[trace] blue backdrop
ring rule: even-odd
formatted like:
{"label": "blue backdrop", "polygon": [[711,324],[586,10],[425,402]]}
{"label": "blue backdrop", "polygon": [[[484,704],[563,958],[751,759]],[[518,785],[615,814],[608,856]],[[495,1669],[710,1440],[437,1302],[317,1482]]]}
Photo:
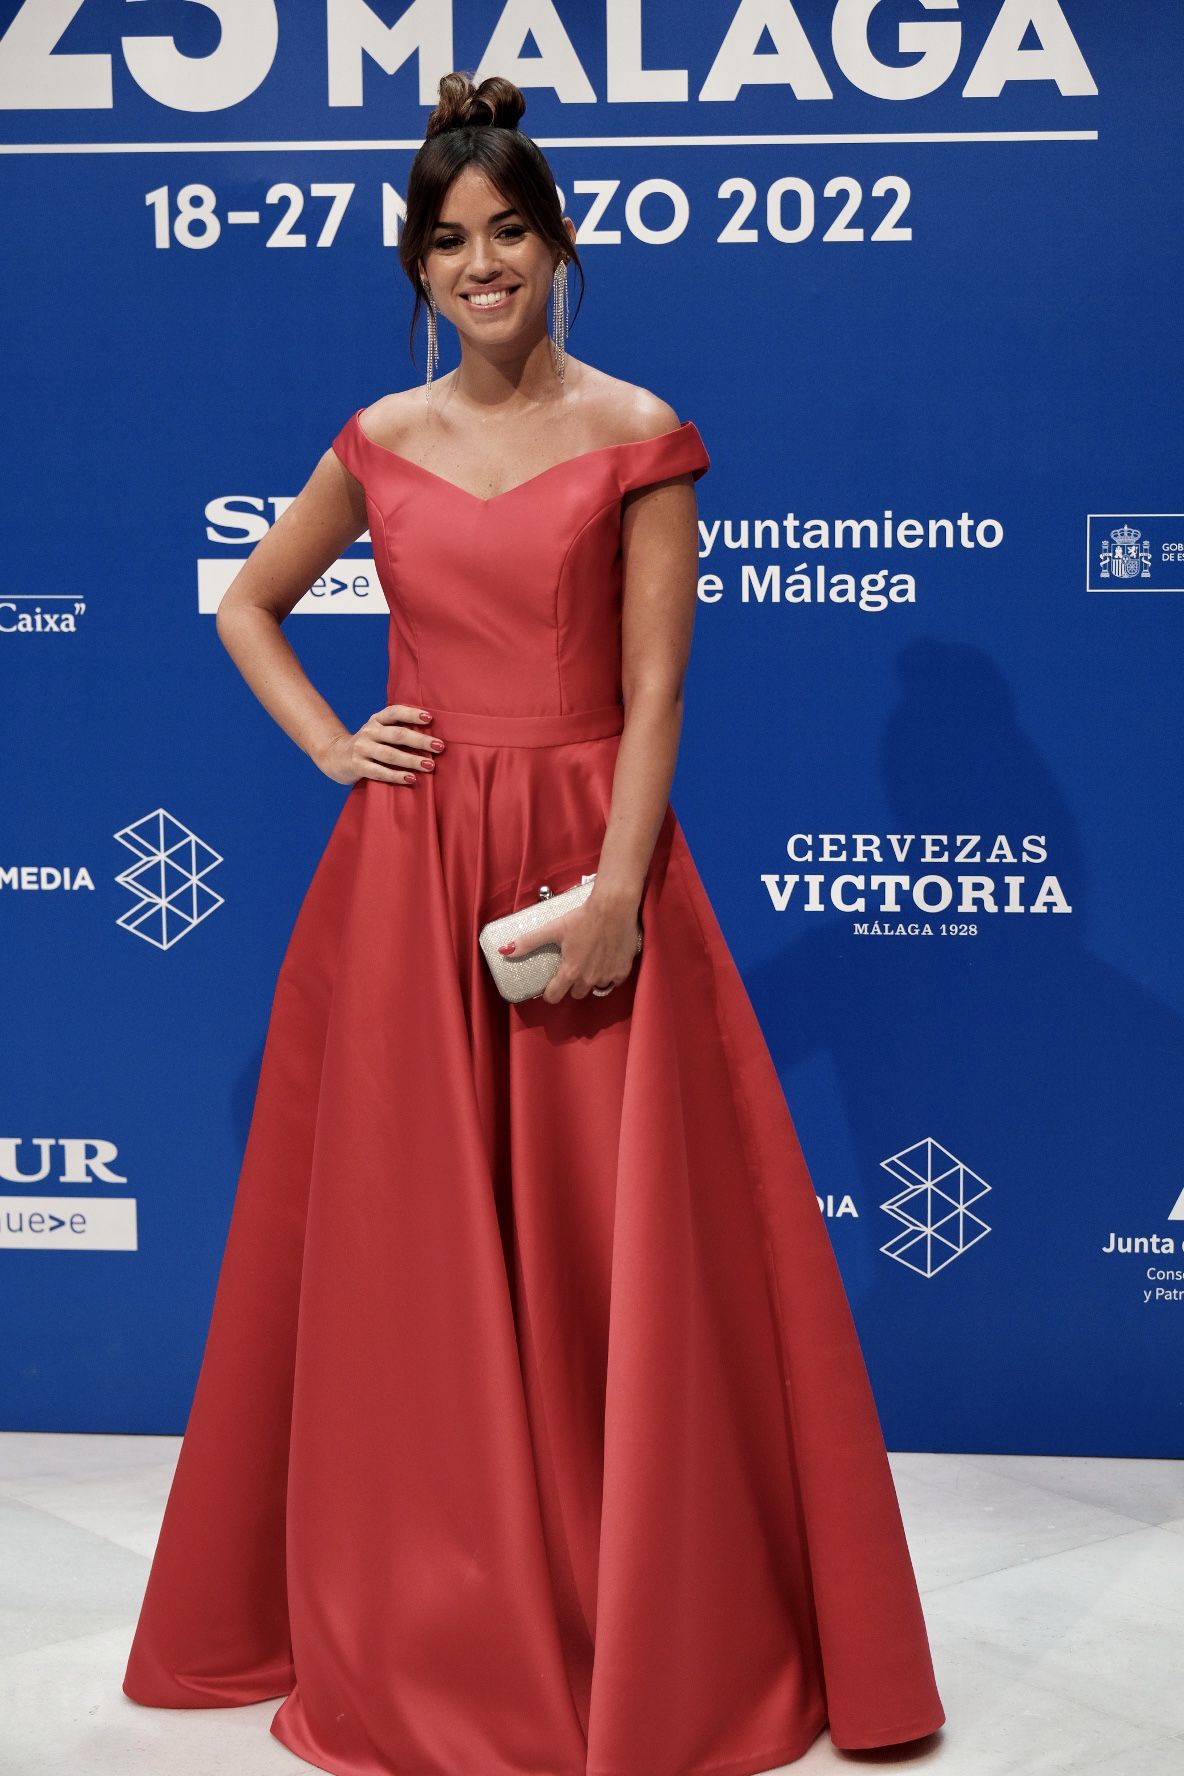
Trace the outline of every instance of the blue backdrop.
{"label": "blue backdrop", "polygon": [[[1164,1456],[1184,1454],[1184,978],[1180,916],[1184,449],[1181,426],[1181,10],[1174,0],[940,0],[457,4],[32,0],[0,8],[5,386],[0,642],[5,812],[0,853],[6,1052],[0,1137],[0,1420],[6,1428],[181,1431],[200,1360],[278,965],[298,906],[346,791],[319,774],[255,702],[214,633],[219,595],[353,409],[423,377],[405,349],[411,296],[395,257],[405,177],[442,73],[455,66],[516,79],[578,229],[589,289],[569,342],[576,356],[657,391],[700,426],[714,465],[700,485],[701,591],[674,802],[777,1061],[853,1304],[890,1448]],[[313,680],[351,727],[384,701],[386,625],[365,542],[285,625]]]}

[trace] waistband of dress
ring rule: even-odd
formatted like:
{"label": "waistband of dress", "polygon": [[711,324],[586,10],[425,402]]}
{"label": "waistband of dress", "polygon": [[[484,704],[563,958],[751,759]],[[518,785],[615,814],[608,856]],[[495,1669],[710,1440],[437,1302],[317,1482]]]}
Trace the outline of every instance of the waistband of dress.
{"label": "waistband of dress", "polygon": [[592,709],[546,715],[503,715],[441,709],[432,705],[432,720],[424,726],[424,732],[436,734],[444,740],[481,745],[520,747],[545,747],[605,737],[620,733],[624,725],[624,705],[613,704]]}

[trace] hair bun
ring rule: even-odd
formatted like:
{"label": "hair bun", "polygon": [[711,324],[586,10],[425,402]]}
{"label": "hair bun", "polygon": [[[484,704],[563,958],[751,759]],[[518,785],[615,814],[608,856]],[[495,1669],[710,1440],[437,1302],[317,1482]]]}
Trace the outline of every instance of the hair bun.
{"label": "hair bun", "polygon": [[439,100],[428,120],[425,141],[448,131],[470,126],[492,126],[515,129],[526,108],[525,96],[515,84],[501,77],[489,76],[476,86],[464,71],[453,71],[441,77],[438,88]]}

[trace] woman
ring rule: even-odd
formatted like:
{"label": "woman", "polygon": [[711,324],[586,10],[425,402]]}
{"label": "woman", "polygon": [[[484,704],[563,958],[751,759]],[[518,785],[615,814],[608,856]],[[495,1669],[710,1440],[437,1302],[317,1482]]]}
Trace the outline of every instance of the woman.
{"label": "woman", "polygon": [[[155,1706],[222,1706],[284,1696],[270,1729],[293,1753],[340,1776],[653,1776],[742,1776],[799,1759],[826,1725],[843,1748],[890,1744],[932,1732],[944,1718],[882,1435],[839,1273],[771,1058],[669,802],[696,592],[696,480],[710,461],[696,428],[662,400],[565,354],[565,278],[577,247],[545,159],[516,126],[525,100],[508,81],[447,75],[410,177],[401,258],[419,298],[459,332],[460,367],[357,410],[225,597],[218,632],[265,707],[332,779],[351,786],[298,916],[281,969],[205,1355],[123,1685],[130,1698]],[[388,701],[354,732],[318,697],[278,629],[297,598],[367,526],[391,611]],[[593,875],[583,903],[531,931],[515,955],[558,943],[559,964],[540,997],[504,999],[477,941],[484,924]]]}

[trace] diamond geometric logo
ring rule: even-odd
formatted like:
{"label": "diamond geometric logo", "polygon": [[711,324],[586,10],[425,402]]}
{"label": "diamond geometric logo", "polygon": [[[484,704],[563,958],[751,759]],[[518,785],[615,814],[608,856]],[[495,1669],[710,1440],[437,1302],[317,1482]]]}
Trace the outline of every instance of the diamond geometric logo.
{"label": "diamond geometric logo", "polygon": [[113,834],[139,858],[115,879],[136,897],[136,904],[119,916],[118,923],[127,930],[162,949],[169,948],[224,902],[202,879],[224,859],[162,807]]}
{"label": "diamond geometric logo", "polygon": [[881,1161],[882,1167],[905,1184],[905,1188],[879,1205],[904,1225],[880,1250],[923,1276],[932,1277],[990,1231],[988,1224],[969,1212],[968,1205],[985,1195],[992,1187],[933,1138],[926,1138]]}

